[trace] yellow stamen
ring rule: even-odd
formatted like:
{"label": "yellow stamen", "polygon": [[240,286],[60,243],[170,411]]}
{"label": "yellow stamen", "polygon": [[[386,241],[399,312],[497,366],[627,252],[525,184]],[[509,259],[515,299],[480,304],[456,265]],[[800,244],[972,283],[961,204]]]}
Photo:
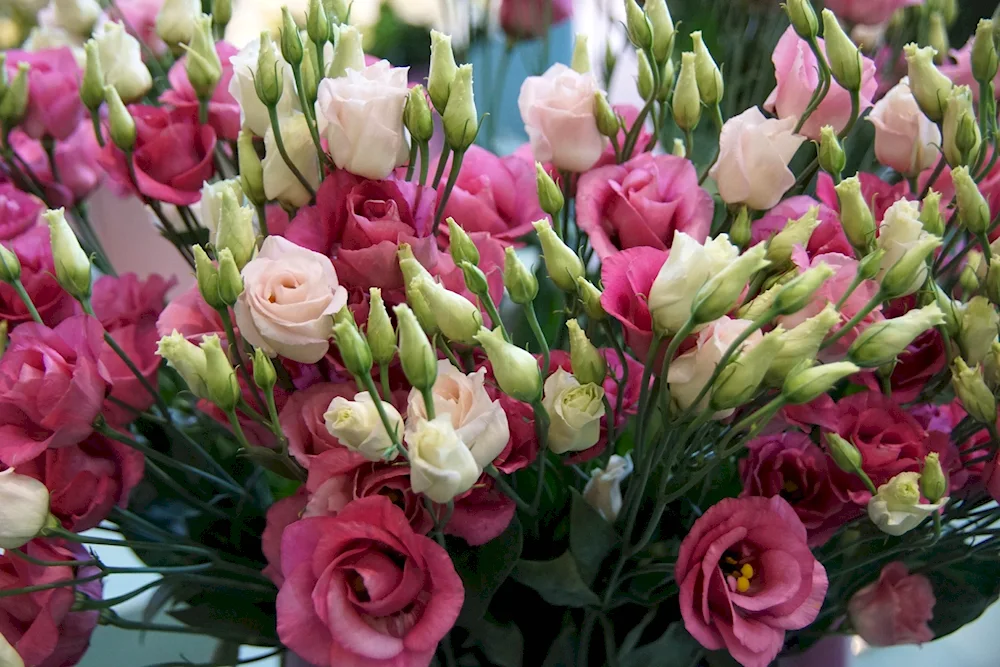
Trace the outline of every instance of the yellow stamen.
{"label": "yellow stamen", "polygon": [[800,489],[797,484],[791,481],[785,481],[783,487],[784,491],[790,493],[794,493]]}
{"label": "yellow stamen", "polygon": [[730,556],[726,556],[724,559],[725,562],[730,565],[737,565],[738,561],[734,558]]}
{"label": "yellow stamen", "polygon": [[747,592],[750,586],[750,580],[745,577],[741,577],[737,579],[737,592],[743,593]]}
{"label": "yellow stamen", "polygon": [[743,577],[749,580],[753,578],[754,574],[754,570],[752,566],[748,563],[743,565],[740,571]]}

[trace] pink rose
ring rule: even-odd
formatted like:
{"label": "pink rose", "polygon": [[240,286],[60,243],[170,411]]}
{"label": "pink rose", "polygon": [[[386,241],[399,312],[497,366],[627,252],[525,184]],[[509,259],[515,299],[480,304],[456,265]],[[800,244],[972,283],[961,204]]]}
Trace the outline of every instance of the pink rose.
{"label": "pink rose", "polygon": [[281,586],[284,581],[281,566],[281,543],[283,534],[286,528],[301,518],[307,503],[308,497],[304,488],[300,488],[296,494],[277,501],[268,508],[266,515],[266,524],[261,536],[261,549],[269,565],[261,572],[266,576],[277,586]]}
{"label": "pink rose", "polygon": [[131,105],[129,109],[135,121],[137,133],[132,161],[136,180],[134,184],[124,153],[108,141],[99,158],[102,165],[123,191],[176,205],[191,205],[200,201],[202,185],[215,174],[214,153],[217,141],[216,131],[209,125],[199,125],[197,108],[177,108],[172,110],[142,105]]}
{"label": "pink rose", "polygon": [[[891,185],[874,174],[860,171],[857,175],[861,185],[861,191],[865,201],[869,203],[877,222],[881,222],[887,210],[897,201],[904,198],[910,199],[914,198],[910,192],[908,182],[904,179],[895,185]],[[821,172],[817,178],[816,197],[825,204],[839,213],[839,203],[832,179],[827,173]],[[945,183],[943,178],[939,178],[935,184],[935,189],[946,194],[942,187]]]}
{"label": "pink rose", "polygon": [[160,337],[169,335],[175,330],[193,342],[200,343],[203,336],[215,334],[225,338],[224,327],[219,313],[205,302],[196,284],[170,300],[157,320],[157,329]]}
{"label": "pink rose", "polygon": [[51,137],[58,140],[66,139],[75,131],[83,118],[85,110],[79,96],[81,73],[73,52],[67,47],[30,52],[14,50],[6,52],[6,65],[9,78],[13,79],[17,71],[17,64],[23,62],[29,64],[29,96],[26,114],[19,126],[32,138]]}
{"label": "pink rose", "polygon": [[870,25],[880,24],[888,20],[896,10],[909,6],[920,5],[922,0],[827,0],[825,5],[840,18],[849,22]]}
{"label": "pink rose", "polygon": [[155,323],[163,310],[167,292],[176,284],[176,278],[167,279],[155,274],[141,280],[135,273],[127,273],[118,277],[104,276],[98,279],[94,284],[91,302],[96,317],[107,330],[111,331],[118,328],[134,324]]}
{"label": "pink rose", "polygon": [[545,34],[551,26],[557,25],[571,18],[573,14],[573,5],[572,0],[502,0],[500,6],[500,23],[503,30],[508,36],[514,39],[534,39],[539,38]]}
{"label": "pink rose", "polygon": [[602,281],[604,289],[600,302],[608,314],[619,321],[623,328],[627,345],[638,358],[645,360],[653,340],[652,319],[648,305],[648,296],[653,283],[668,256],[668,252],[646,247],[635,247],[607,257],[602,264]]}
{"label": "pink rose", "polygon": [[446,551],[431,539],[414,533],[402,511],[382,496],[354,501],[335,517],[304,518],[285,529],[281,547],[281,567],[285,579],[277,598],[277,630],[282,643],[308,661],[320,667],[347,664],[416,667],[429,664],[439,642],[454,625],[464,601],[464,588]]}
{"label": "pink rose", "polygon": [[[813,93],[819,85],[819,73],[817,59],[806,41],[799,37],[790,25],[775,47],[772,57],[775,69],[777,84],[765,102],[764,107],[782,119],[793,118],[796,124],[808,106]],[[838,132],[845,128],[851,116],[851,94],[836,82],[832,80],[830,89],[824,99],[808,118],[800,132],[811,139],[818,140],[821,126],[830,125]],[[870,107],[878,85],[875,75],[875,63],[870,59],[862,55],[862,73],[859,114]],[[818,39],[820,47],[825,51],[824,40]]]}
{"label": "pink rose", "polygon": [[675,568],[675,579],[680,588],[680,607],[686,630],[708,650],[726,649],[743,667],[767,667],[782,648],[786,631],[804,628],[814,621],[820,610],[828,587],[826,571],[809,550],[806,528],[786,500],[777,496],[770,498],[751,497],[722,500],[697,519],[681,545]]}
{"label": "pink rose", "polygon": [[[978,102],[980,93],[979,86],[972,74],[972,48],[975,36],[971,36],[962,48],[957,50],[953,49],[949,53],[954,62],[945,62],[939,66],[940,71],[950,78],[955,85],[966,85],[970,87],[974,100]],[[1000,72],[994,77],[995,94],[1000,94]]]}
{"label": "pink rose", "polygon": [[66,139],[55,142],[55,161],[59,179],[53,175],[51,165],[41,142],[30,138],[19,129],[11,133],[10,140],[13,149],[30,167],[45,189],[46,200],[50,205],[70,207],[93,191],[101,181],[104,173],[98,162],[100,149],[92,128],[86,123],[81,123],[77,129]]}
{"label": "pink rose", "polygon": [[577,187],[577,218],[580,229],[587,233],[598,256],[603,259],[619,250],[639,246],[647,246],[663,250],[668,248],[676,230],[687,233],[700,243],[707,239],[715,209],[711,196],[698,185],[698,175],[690,161],[676,156],[642,153],[624,164],[594,169],[580,177]]}
{"label": "pink rose", "polygon": [[0,241],[11,241],[38,225],[40,213],[46,209],[43,202],[33,196],[20,190],[8,183],[0,183]]}
{"label": "pink rose", "polygon": [[[54,275],[55,269],[50,244],[48,229],[43,225],[33,228],[12,241],[7,241],[3,244],[18,256],[21,266],[21,281],[44,323],[53,327],[79,310],[74,299],[58,285]],[[32,321],[32,317],[13,287],[5,283],[0,283],[0,317],[8,321],[12,327]]]}
{"label": "pink rose", "polygon": [[933,166],[940,156],[941,133],[937,125],[928,119],[920,109],[907,83],[901,81],[876,103],[868,119],[875,127],[875,154],[879,162],[894,169],[904,175],[913,176]]}
{"label": "pink rose", "polygon": [[[234,142],[238,137],[240,129],[240,106],[229,91],[229,83],[233,76],[233,69],[230,58],[238,52],[237,48],[225,41],[218,41],[216,45],[216,51],[222,64],[222,76],[208,105],[208,125],[212,126],[219,138]],[[160,102],[178,109],[190,110],[197,114],[200,104],[196,94],[188,79],[185,64],[187,55],[175,62],[171,68],[168,77],[171,88],[160,95]]]}
{"label": "pink rose", "polygon": [[366,462],[347,473],[331,477],[315,488],[311,494],[304,516],[334,516],[351,502],[360,498],[382,496],[389,498],[405,515],[412,529],[419,534],[427,534],[434,526],[434,521],[421,495],[413,492],[409,482],[410,470],[408,466],[379,463]]}
{"label": "pink rose", "polygon": [[743,485],[742,496],[781,497],[788,501],[807,530],[811,547],[821,546],[847,521],[860,515],[861,511],[837,485],[836,480],[841,476],[823,451],[806,434],[793,431],[758,438],[748,443],[748,457],[739,463]]}
{"label": "pink rose", "polygon": [[80,442],[92,432],[92,423],[100,412],[108,385],[108,371],[99,358],[104,345],[103,330],[95,319],[82,315],[69,318],[52,329],[42,325],[27,323],[17,327],[11,335],[9,346],[0,361],[0,461],[9,466],[15,466],[38,455],[47,448],[69,446]]}
{"label": "pink rose", "polygon": [[494,461],[494,466],[502,472],[509,475],[530,465],[537,459],[538,445],[534,423],[534,413],[529,405],[503,394],[497,389],[493,389],[507,416],[510,434],[510,438],[505,448]]}
{"label": "pink rose", "polygon": [[920,644],[934,639],[934,634],[927,622],[933,618],[933,608],[936,601],[931,582],[922,574],[910,574],[906,565],[899,560],[884,566],[877,581],[856,592],[848,602],[848,613],[852,629],[858,633],[866,642],[874,646],[892,646],[904,644]]}
{"label": "pink rose", "polygon": [[790,220],[796,220],[802,217],[813,207],[818,207],[819,226],[814,230],[806,247],[806,252],[810,258],[824,253],[838,253],[843,255],[852,256],[854,251],[845,235],[836,211],[811,197],[803,195],[787,198],[751,224],[751,246],[765,241],[782,230]]}

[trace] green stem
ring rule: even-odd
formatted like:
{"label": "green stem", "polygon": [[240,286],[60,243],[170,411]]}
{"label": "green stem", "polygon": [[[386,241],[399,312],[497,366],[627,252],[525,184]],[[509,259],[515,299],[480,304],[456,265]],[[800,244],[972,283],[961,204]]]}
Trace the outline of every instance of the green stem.
{"label": "green stem", "polygon": [[432,420],[436,417],[433,391],[433,387],[426,387],[421,390],[426,416],[428,420]]}
{"label": "green stem", "polygon": [[293,76],[299,99],[310,134],[317,152],[317,155],[321,165],[331,166],[331,162],[329,157],[322,147],[321,140],[318,131],[314,110],[308,103],[302,81],[301,70],[300,66],[292,66]]}
{"label": "green stem", "polygon": [[[181,625],[170,625],[149,623],[124,619],[110,610],[101,610],[100,624],[126,629],[153,632],[192,635],[200,635],[203,631],[198,628]],[[247,644],[273,646],[276,640],[250,633],[244,633],[225,631],[219,628],[215,628],[212,633],[214,637]]]}
{"label": "green stem", "polygon": [[439,185],[447,165],[449,156],[451,152],[451,148],[446,142],[442,149],[435,174],[433,180],[430,184],[431,187],[436,189]]}
{"label": "green stem", "polygon": [[549,372],[550,356],[550,350],[545,336],[541,328],[534,309],[533,304],[529,303],[522,306],[527,318],[530,327],[542,351],[542,368],[543,376],[547,376]]}
{"label": "green stem", "polygon": [[418,147],[416,140],[412,140],[409,149],[409,154],[405,179],[407,181],[411,181],[415,173]]}
{"label": "green stem", "polygon": [[919,195],[919,199],[922,201],[931,189],[943,170],[946,164],[946,158],[942,155],[935,168],[923,189]]}
{"label": "green stem", "polygon": [[485,471],[491,478],[493,478],[503,493],[513,500],[519,509],[530,514],[534,513],[531,504],[521,498],[517,492],[505,481],[501,472],[490,464]]}
{"label": "green stem", "polygon": [[252,350],[241,351],[241,341],[236,335],[228,307],[224,307],[217,310],[223,323],[224,331],[227,338],[230,359],[236,364],[246,384],[253,394],[258,406],[265,406],[265,401],[251,375],[246,362],[246,358],[252,359],[253,355]]}
{"label": "green stem", "polygon": [[[379,398],[378,392],[370,373],[363,376],[355,376],[355,380],[360,389],[368,392],[376,406],[381,421],[385,429],[397,451],[405,457],[407,457],[406,451],[401,446],[398,433],[396,429],[389,419],[382,402]],[[434,406],[431,400],[430,406]]]}
{"label": "green stem", "polygon": [[491,320],[493,327],[499,326],[505,340],[509,343],[511,339],[501,318],[495,303],[487,288],[487,290],[480,294],[476,294]]}
{"label": "green stem", "polygon": [[420,167],[420,176],[419,185],[423,188],[426,184],[429,168],[430,157],[429,154],[429,142],[426,141],[419,144],[418,149],[419,149],[421,166]]}
{"label": "green stem", "polygon": [[570,227],[569,223],[570,217],[570,204],[572,197],[572,173],[564,170],[560,172],[560,178],[562,187],[563,201],[563,205],[561,213],[560,238],[568,245],[570,244],[569,235]]}
{"label": "green stem", "polygon": [[99,109],[95,109],[90,112],[94,132],[97,142],[101,148],[105,148],[105,140],[103,134],[101,123],[101,118]]}
{"label": "green stem", "polygon": [[439,231],[441,221],[443,217],[446,206],[452,191],[456,185],[464,156],[465,150],[455,150],[453,154],[452,165],[448,180],[446,184],[444,192],[439,201],[432,229],[432,234],[436,236]]}
{"label": "green stem", "polygon": [[651,99],[646,102],[626,136],[621,158],[623,162],[628,161],[631,157],[645,120],[655,103],[655,95]]}
{"label": "green stem", "polygon": [[545,479],[545,472],[548,455],[547,439],[549,424],[549,417],[547,412],[540,402],[536,401],[531,405],[534,413],[536,433],[539,444],[537,471],[538,477],[534,497],[531,505],[532,513],[537,512],[541,502]]}
{"label": "green stem", "polygon": [[44,324],[32,300],[24,287],[19,277],[11,283],[20,298],[28,310],[33,320],[39,324]]}
{"label": "green stem", "polygon": [[838,341],[838,340],[851,331],[871,312],[885,299],[885,293],[880,289],[864,307],[846,324],[839,329],[821,345],[821,350],[826,349]]}
{"label": "green stem", "polygon": [[226,413],[234,434],[242,448],[246,450],[252,449],[252,447],[248,441],[235,410],[231,410]]}
{"label": "green stem", "polygon": [[817,60],[820,74],[819,86],[814,91],[811,99],[795,127],[794,132],[798,134],[808,119],[827,95],[831,84],[831,77],[829,67],[827,63],[825,55],[819,45],[817,39],[814,37],[809,40],[809,45]]}
{"label": "green stem", "polygon": [[74,587],[91,582],[100,580],[106,576],[104,572],[80,578],[66,579],[14,589],[10,589],[0,590],[0,599],[10,597],[14,597],[27,594],[66,587]]}
{"label": "green stem", "polygon": [[851,115],[847,124],[839,134],[839,139],[842,140],[848,136],[859,118],[860,112],[860,90],[850,90],[851,100]]}
{"label": "green stem", "polygon": [[273,106],[268,109],[275,143],[282,158],[291,172],[310,195],[310,199],[314,199],[316,194],[315,190],[295,164],[290,157],[284,145],[280,130],[280,123],[277,112],[277,108]]}
{"label": "green stem", "polygon": [[391,400],[392,395],[389,380],[389,364],[379,364],[379,371],[381,384],[382,396],[384,400]]}

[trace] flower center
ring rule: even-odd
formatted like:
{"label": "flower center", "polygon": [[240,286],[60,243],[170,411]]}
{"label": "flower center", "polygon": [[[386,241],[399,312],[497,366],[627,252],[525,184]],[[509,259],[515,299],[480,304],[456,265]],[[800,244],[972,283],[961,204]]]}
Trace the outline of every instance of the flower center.
{"label": "flower center", "polygon": [[359,601],[364,602],[371,601],[363,579],[356,571],[349,571],[346,577],[348,585],[349,585]]}
{"label": "flower center", "polygon": [[727,581],[731,589],[741,593],[745,593],[749,590],[752,580],[756,573],[754,567],[750,564],[746,558],[740,558],[738,553],[728,550],[726,551],[722,559],[722,565],[724,573],[728,568]]}

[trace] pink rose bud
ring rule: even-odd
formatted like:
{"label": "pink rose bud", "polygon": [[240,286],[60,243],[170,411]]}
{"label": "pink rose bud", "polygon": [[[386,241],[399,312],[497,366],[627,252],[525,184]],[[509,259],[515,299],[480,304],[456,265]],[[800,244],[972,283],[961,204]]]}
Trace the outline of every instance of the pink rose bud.
{"label": "pink rose bud", "polygon": [[933,617],[933,608],[936,602],[931,583],[924,575],[910,574],[906,565],[900,561],[888,564],[884,567],[877,581],[863,588],[853,595],[848,604],[848,611],[851,627],[868,643],[874,646],[892,646],[904,644],[920,644],[934,639],[934,633],[927,624]]}

